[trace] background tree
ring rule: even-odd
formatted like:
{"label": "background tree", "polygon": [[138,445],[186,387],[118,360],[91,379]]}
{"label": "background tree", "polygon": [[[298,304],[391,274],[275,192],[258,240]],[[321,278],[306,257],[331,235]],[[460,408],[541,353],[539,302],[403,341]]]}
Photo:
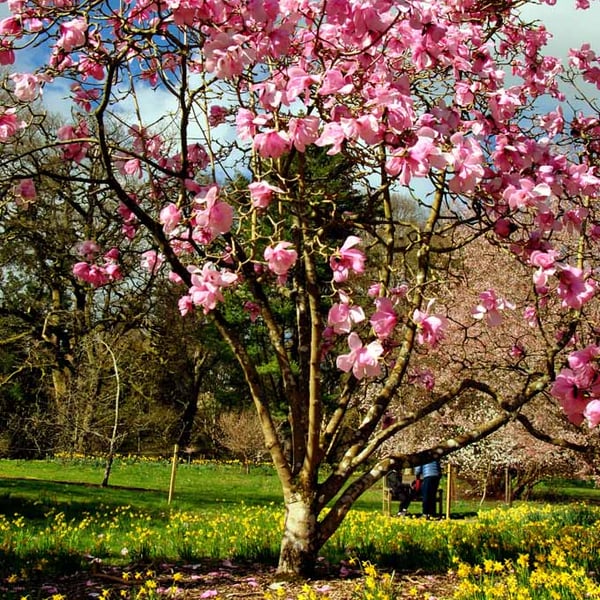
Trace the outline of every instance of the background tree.
{"label": "background tree", "polygon": [[[160,273],[182,286],[178,307],[183,316],[197,310],[209,318],[240,364],[282,486],[286,515],[278,570],[305,574],[358,497],[390,468],[403,468],[445,455],[493,434],[535,400],[552,392],[576,424],[600,421],[595,313],[599,180],[594,146],[596,106],[589,117],[546,106],[561,102],[558,61],[542,54],[547,35],[542,26],[523,22],[517,9],[524,3],[347,1],[223,2],[214,0],[198,3],[60,6],[24,2],[11,7],[17,14],[0,22],[6,63],[21,50],[47,52],[35,73],[12,75],[0,136],[17,144],[24,128],[39,123],[27,117],[31,100],[53,80],[70,84],[75,108],[71,125],[51,132],[52,140],[2,163],[17,198],[32,173],[22,162],[57,148],[62,154],[61,170],[36,162],[35,176],[80,182],[108,221],[128,226],[117,257],[111,247],[90,253],[74,266],[76,275],[99,293],[122,266],[135,287]],[[439,431],[437,438],[409,452],[382,449],[416,424],[434,421],[438,412],[464,413],[470,426],[456,432]],[[466,263],[479,257],[505,257],[511,268],[484,274],[490,281],[471,281]],[[588,80],[598,82],[595,56],[583,49],[572,63]],[[403,219],[394,200],[400,194],[413,200],[416,218]],[[340,172],[348,190],[319,175]],[[289,425],[282,436],[276,419],[284,407]],[[132,270],[134,255],[142,257],[146,272]],[[269,339],[269,345],[253,343],[255,330]],[[240,328],[240,313],[257,326]],[[506,283],[520,282],[509,300]],[[492,412],[471,410],[485,403],[495,408]],[[162,115],[147,109],[160,103]]]}
{"label": "background tree", "polygon": [[250,409],[245,410],[224,412],[219,415],[218,423],[221,434],[220,439],[221,444],[242,462],[248,474],[251,463],[261,460],[265,453],[263,432],[255,411]]}

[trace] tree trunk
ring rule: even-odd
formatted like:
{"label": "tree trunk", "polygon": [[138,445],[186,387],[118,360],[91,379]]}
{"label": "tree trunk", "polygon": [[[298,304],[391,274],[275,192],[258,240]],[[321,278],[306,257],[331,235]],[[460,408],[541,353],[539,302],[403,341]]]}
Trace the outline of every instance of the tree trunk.
{"label": "tree trunk", "polygon": [[319,549],[317,515],[315,514],[311,504],[301,499],[295,498],[286,504],[286,512],[284,529],[279,558],[278,573],[282,575],[305,577],[311,575],[315,566]]}
{"label": "tree trunk", "polygon": [[185,408],[181,418],[182,429],[177,441],[178,446],[184,449],[190,446],[195,419],[198,413],[198,404],[202,381],[203,369],[208,357],[208,353],[203,353],[198,349],[196,349],[193,360],[193,370],[194,374],[193,387],[186,402]]}
{"label": "tree trunk", "polygon": [[107,461],[106,461],[104,474],[103,479],[101,483],[101,487],[108,487],[114,456],[112,452],[108,454]]}

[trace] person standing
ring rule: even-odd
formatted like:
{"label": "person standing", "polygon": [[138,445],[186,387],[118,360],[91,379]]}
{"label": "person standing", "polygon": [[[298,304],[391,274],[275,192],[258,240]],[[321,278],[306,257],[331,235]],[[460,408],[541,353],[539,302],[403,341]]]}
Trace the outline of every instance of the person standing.
{"label": "person standing", "polygon": [[422,508],[423,516],[430,518],[436,516],[436,499],[442,473],[441,465],[439,459],[415,468],[415,476],[417,480],[421,480],[420,490],[422,495]]}

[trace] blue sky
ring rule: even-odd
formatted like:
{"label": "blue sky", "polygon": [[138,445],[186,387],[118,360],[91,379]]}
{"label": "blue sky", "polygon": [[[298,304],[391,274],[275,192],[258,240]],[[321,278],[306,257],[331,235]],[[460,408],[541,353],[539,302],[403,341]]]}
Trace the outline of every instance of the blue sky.
{"label": "blue sky", "polygon": [[552,54],[565,59],[569,48],[578,47],[584,42],[590,42],[593,48],[595,45],[600,53],[600,0],[591,0],[591,8],[584,11],[575,9],[575,0],[557,0],[556,6],[542,5],[527,5],[521,10],[524,18],[540,20],[554,36],[548,47],[548,54]]}

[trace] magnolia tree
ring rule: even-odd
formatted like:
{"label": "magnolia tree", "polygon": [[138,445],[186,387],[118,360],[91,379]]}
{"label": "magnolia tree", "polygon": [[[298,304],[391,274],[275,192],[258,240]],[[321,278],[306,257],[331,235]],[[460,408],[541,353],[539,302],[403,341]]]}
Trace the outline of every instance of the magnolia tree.
{"label": "magnolia tree", "polygon": [[[491,378],[484,372],[493,373],[494,388],[510,394],[520,387],[521,375],[529,372],[532,361],[543,361],[548,348],[546,337],[549,331],[560,332],[567,324],[558,306],[553,306],[548,297],[536,309],[526,265],[512,264],[512,255],[473,240],[464,256],[454,263],[452,274],[459,284],[446,279],[443,297],[448,314],[452,316],[452,327],[447,328],[443,342],[444,351],[422,355],[418,371],[413,373],[412,381],[420,383],[420,392],[424,397],[433,386],[446,389],[466,371],[482,382]],[[550,387],[513,415],[513,420],[499,431],[453,454],[448,461],[458,468],[461,479],[467,481],[479,492],[496,494],[504,492],[505,468],[510,467],[515,495],[526,495],[539,480],[548,476],[593,474],[598,472],[599,437],[596,432],[570,422]],[[465,393],[460,401],[445,406],[403,435],[401,440],[393,439],[384,446],[385,451],[393,445],[404,450],[431,447],[441,436],[450,437],[461,434],[498,415],[498,403],[483,398],[476,402]],[[595,301],[586,303],[587,319],[592,326],[598,316]],[[497,310],[491,313],[486,311],[486,301],[492,288],[497,299]],[[406,401],[391,408],[390,418],[397,418],[411,403]],[[519,298],[526,309],[522,314],[509,299]],[[526,315],[536,316],[524,328],[522,317]],[[554,231],[555,241],[568,242],[561,233]],[[411,402],[422,402],[414,387]],[[474,321],[483,321],[474,327],[468,324]],[[538,323],[537,313],[544,315]],[[409,394],[408,388],[404,393],[405,399]]]}
{"label": "magnolia tree", "polygon": [[[103,248],[90,239],[73,269],[79,278],[98,290],[111,281],[145,276],[123,262],[133,241],[149,234],[153,241],[140,256],[140,268],[179,287],[181,318],[195,310],[212,319],[243,370],[282,489],[286,512],[279,564],[281,573],[307,573],[357,498],[391,468],[408,467],[459,449],[496,431],[538,397],[553,394],[576,424],[595,426],[600,418],[600,399],[594,305],[597,273],[593,261],[600,237],[596,200],[600,187],[596,164],[600,124],[594,103],[575,113],[564,100],[558,78],[581,77],[600,87],[600,68],[589,46],[572,52],[568,66],[542,54],[549,35],[542,25],[522,22],[519,1],[439,0],[190,0],[111,2],[11,0],[11,16],[0,21],[0,61],[12,69],[5,86],[9,97],[0,116],[0,138],[16,147],[24,129],[40,126],[52,141],[13,155],[2,166],[12,177],[10,202],[35,203],[38,177],[54,175],[39,157],[58,148],[72,176],[107,198],[106,213],[122,221],[123,237],[119,247]],[[497,410],[455,435],[440,437],[408,454],[389,442],[431,414],[486,401]],[[32,101],[62,89],[72,106],[72,121],[52,132]],[[511,266],[472,285],[466,266],[480,254],[503,259]],[[269,336],[267,355],[248,351],[248,328],[228,316],[238,310]],[[410,219],[394,200],[400,192],[413,203]],[[286,436],[276,426],[282,405],[287,412]],[[509,298],[506,281],[518,281]]]}

